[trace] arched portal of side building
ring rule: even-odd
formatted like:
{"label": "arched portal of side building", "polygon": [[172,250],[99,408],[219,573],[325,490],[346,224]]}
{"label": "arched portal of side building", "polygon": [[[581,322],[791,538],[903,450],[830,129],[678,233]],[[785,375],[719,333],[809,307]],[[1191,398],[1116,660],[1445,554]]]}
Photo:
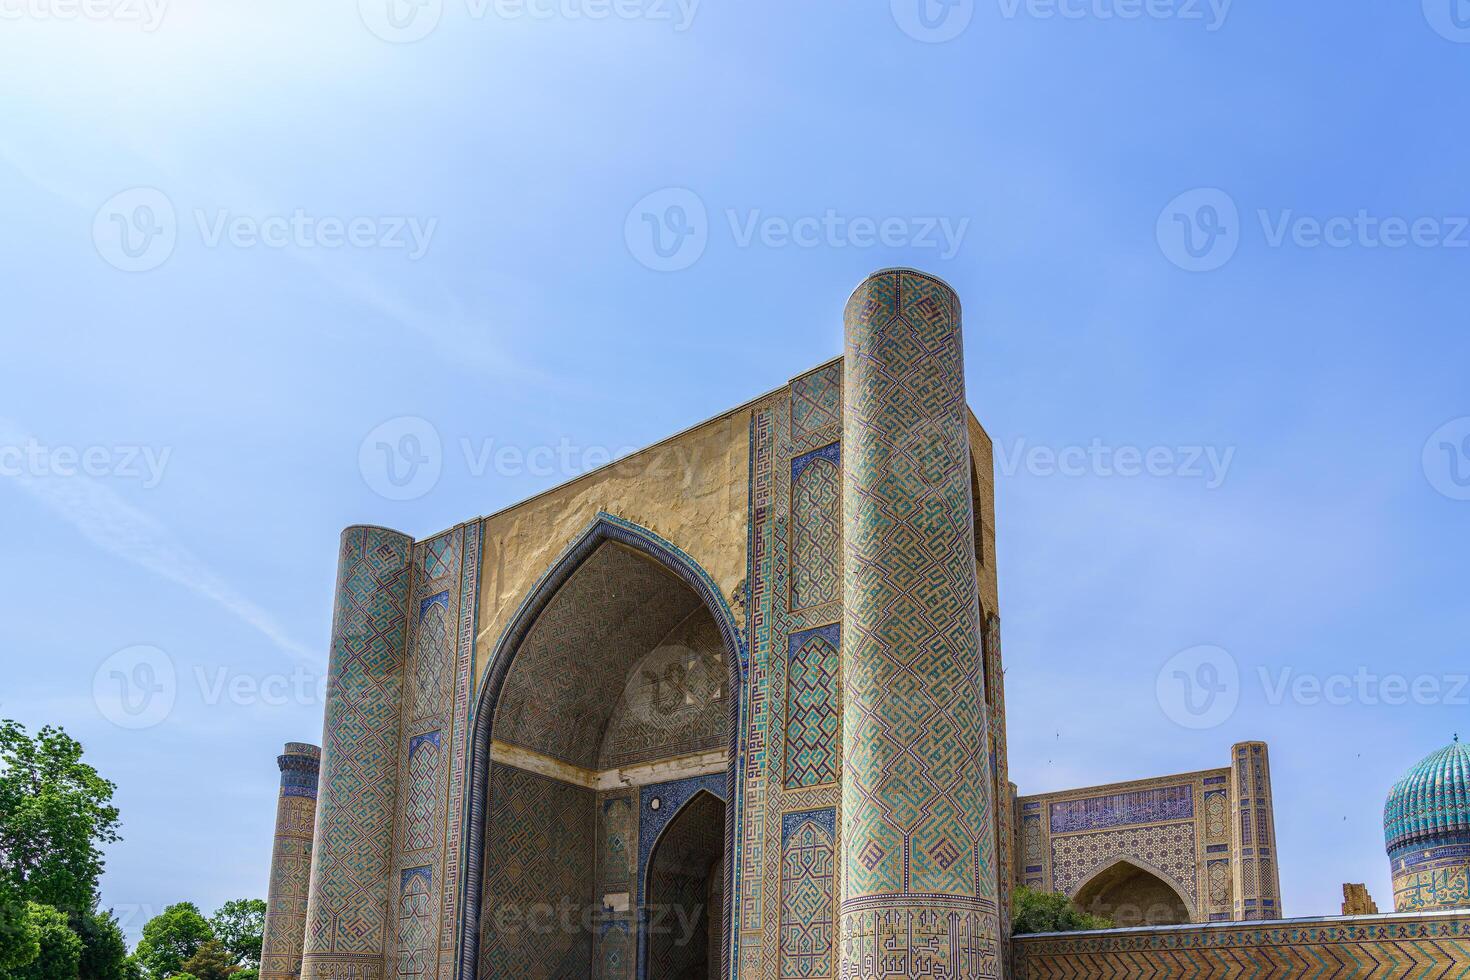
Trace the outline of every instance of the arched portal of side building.
{"label": "arched portal of side building", "polygon": [[699,594],[655,558],[617,542],[603,541],[576,567],[539,612],[512,657],[493,702],[491,766],[488,774],[478,976],[544,978],[618,976],[659,977],[719,977],[723,920],[729,708],[729,653],[714,615]]}
{"label": "arched portal of side building", "polygon": [[1188,903],[1176,887],[1168,882],[1165,877],[1131,861],[1120,860],[1099,872],[1077,892],[1075,901],[1085,912],[1111,920],[1116,927],[1150,926],[1184,924],[1192,921]]}

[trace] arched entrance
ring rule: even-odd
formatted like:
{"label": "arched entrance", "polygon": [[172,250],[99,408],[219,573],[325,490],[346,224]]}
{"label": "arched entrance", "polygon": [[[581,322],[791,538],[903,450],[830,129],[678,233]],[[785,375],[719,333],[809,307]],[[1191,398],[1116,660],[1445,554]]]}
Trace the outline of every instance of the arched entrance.
{"label": "arched entrance", "polygon": [[720,977],[722,932],[725,803],[708,792],[700,792],[686,802],[658,839],[650,855],[643,908],[648,954],[647,980],[716,980]]}
{"label": "arched entrance", "polygon": [[1111,919],[1116,927],[1185,924],[1192,921],[1189,904],[1180,891],[1162,875],[1126,859],[1121,859],[1099,871],[1079,889],[1074,899],[1075,903],[1087,913]]}
{"label": "arched entrance", "polygon": [[[727,606],[706,575],[680,552],[643,530],[603,514],[540,581],[498,641],[474,713],[465,885],[460,954],[461,976],[466,978],[595,976],[627,979],[639,975],[639,927],[649,849],[640,845],[640,788],[696,773],[730,796],[727,767],[739,718],[744,653]],[[709,947],[728,933],[727,860],[705,864],[703,907],[713,898],[725,905],[690,922]],[[701,803],[672,842],[701,827],[706,846],[723,856],[733,836],[725,804],[710,793]],[[711,868],[721,878],[710,888]]]}

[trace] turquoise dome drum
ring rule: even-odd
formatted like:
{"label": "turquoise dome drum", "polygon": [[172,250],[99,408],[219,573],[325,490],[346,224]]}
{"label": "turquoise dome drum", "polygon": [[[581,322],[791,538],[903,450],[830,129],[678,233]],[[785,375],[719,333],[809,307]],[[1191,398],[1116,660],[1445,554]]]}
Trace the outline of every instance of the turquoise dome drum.
{"label": "turquoise dome drum", "polygon": [[1460,742],[1457,735],[1455,741],[1425,758],[1394,785],[1386,804],[1384,818],[1386,847],[1392,864],[1396,910],[1407,911],[1470,907],[1470,747]]}

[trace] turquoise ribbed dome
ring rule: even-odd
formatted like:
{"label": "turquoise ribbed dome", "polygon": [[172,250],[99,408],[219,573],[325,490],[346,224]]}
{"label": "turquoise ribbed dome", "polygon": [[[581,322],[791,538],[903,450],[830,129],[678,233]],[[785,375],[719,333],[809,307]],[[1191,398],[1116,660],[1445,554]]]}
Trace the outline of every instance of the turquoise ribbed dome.
{"label": "turquoise ribbed dome", "polygon": [[1457,843],[1470,843],[1470,748],[1459,742],[1458,736],[1454,742],[1426,757],[1393,787],[1385,807],[1384,823],[1387,848],[1391,856],[1405,848],[1432,847]]}

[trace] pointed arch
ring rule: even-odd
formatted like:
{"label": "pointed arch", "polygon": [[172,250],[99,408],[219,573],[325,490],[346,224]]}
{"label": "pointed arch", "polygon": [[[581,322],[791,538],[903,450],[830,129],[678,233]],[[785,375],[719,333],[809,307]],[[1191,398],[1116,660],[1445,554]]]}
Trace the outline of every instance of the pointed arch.
{"label": "pointed arch", "polygon": [[674,574],[697,594],[717,625],[724,647],[730,693],[728,722],[729,750],[726,778],[723,929],[726,937],[733,935],[732,921],[739,885],[734,844],[739,839],[740,783],[735,774],[741,770],[743,725],[747,701],[748,653],[745,640],[721,591],[710,575],[686,553],[645,527],[601,511],[534,583],[497,641],[470,706],[470,761],[463,820],[462,876],[458,949],[458,976],[463,980],[478,980],[481,911],[485,855],[484,823],[488,812],[492,733],[496,706],[517,653],[557,592],[604,543],[615,542],[634,550]]}
{"label": "pointed arch", "polygon": [[1084,898],[1095,885],[1101,888],[1106,887],[1110,878],[1115,878],[1128,869],[1146,874],[1164,886],[1175,896],[1186,915],[1186,923],[1199,921],[1196,903],[1192,901],[1186,888],[1171,874],[1143,859],[1127,855],[1119,855],[1110,860],[1106,860],[1086,876],[1076,887],[1071,897],[1084,911],[1088,911]]}

